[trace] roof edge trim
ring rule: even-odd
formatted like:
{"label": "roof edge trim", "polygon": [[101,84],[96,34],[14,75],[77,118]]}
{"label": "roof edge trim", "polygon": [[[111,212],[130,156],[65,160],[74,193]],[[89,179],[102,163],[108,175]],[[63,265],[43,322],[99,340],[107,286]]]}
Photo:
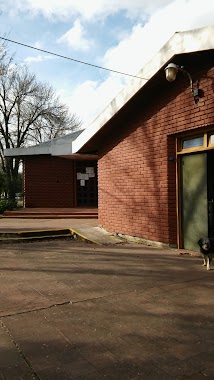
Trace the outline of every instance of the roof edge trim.
{"label": "roof edge trim", "polygon": [[209,50],[214,48],[214,25],[187,31],[176,32],[150,61],[144,65],[144,67],[138,72],[137,76],[149,79],[132,79],[128,86],[121,90],[119,94],[114,98],[104,110],[72,143],[72,152],[75,153],[79,152],[84,145],[105,126],[105,125],[139,90],[143,88],[148,81],[162,68],[166,65],[168,61],[178,54],[189,53],[197,51]]}

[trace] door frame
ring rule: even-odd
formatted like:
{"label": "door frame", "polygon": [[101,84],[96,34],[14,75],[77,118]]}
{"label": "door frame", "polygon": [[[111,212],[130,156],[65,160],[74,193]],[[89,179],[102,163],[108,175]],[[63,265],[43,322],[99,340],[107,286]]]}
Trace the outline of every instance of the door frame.
{"label": "door frame", "polygon": [[[185,133],[176,138],[176,203],[177,225],[177,243],[178,249],[182,249],[182,243],[183,239],[182,232],[182,214],[181,179],[181,156],[184,155],[194,153],[198,153],[206,151],[213,150],[214,148],[214,127],[208,129],[200,131],[194,131]],[[196,146],[188,147],[187,143],[185,147],[185,142],[196,139],[202,138],[202,142],[200,146],[196,144]]]}
{"label": "door frame", "polygon": [[[79,205],[78,202],[78,188],[77,183],[78,179],[77,177],[78,169],[78,165],[81,161],[81,164],[83,164],[84,168],[89,167],[94,167],[94,171],[96,184],[97,189],[96,190],[96,197],[95,197],[98,203],[98,167],[97,169],[98,163],[98,159],[89,157],[88,159],[80,159],[75,161],[75,167],[74,174],[75,180],[74,178],[75,190],[75,206],[78,208],[95,208],[99,206],[95,205]],[[85,170],[84,173],[83,172],[79,174],[84,174],[86,174]]]}

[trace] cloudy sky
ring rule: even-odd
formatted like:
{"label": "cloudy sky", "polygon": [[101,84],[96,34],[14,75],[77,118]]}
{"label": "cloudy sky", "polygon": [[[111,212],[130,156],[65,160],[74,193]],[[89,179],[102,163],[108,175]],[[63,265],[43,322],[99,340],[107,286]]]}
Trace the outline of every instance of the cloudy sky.
{"label": "cloudy sky", "polygon": [[[214,0],[208,0],[68,0],[0,0],[0,35],[19,42],[92,64],[135,75],[141,68],[161,47],[176,32],[214,24]],[[60,95],[63,102],[69,105],[71,111],[79,115],[83,122],[85,127],[103,110],[130,78],[126,76],[107,71],[64,59],[14,44],[7,43],[11,53],[16,52],[15,61],[24,62],[29,66],[30,71],[35,72],[39,80],[46,81],[53,86]]]}

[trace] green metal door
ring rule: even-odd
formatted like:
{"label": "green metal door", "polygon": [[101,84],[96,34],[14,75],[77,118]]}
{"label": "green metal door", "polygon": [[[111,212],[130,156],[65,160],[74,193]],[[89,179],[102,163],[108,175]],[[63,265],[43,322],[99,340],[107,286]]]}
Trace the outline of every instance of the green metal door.
{"label": "green metal door", "polygon": [[197,243],[200,238],[208,236],[208,211],[207,188],[207,153],[198,153],[196,154],[184,155],[181,159],[181,215],[182,221],[181,225],[182,229],[182,248],[190,250],[199,251],[199,247]]}

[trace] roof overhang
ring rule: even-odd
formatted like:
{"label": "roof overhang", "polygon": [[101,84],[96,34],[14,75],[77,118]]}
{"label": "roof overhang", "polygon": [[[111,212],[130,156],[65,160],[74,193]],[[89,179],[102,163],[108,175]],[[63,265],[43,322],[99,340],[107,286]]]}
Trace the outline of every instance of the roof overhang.
{"label": "roof overhang", "polygon": [[80,156],[81,155],[73,154],[72,149],[72,141],[79,136],[80,132],[81,134],[83,130],[79,130],[58,138],[53,139],[43,143],[38,144],[34,146],[24,147],[20,148],[6,149],[5,148],[4,153],[6,157],[21,157],[25,156],[46,155],[59,156],[69,158]]}
{"label": "roof overhang", "polygon": [[140,71],[137,75],[139,77],[148,79],[133,79],[128,86],[123,89],[106,108],[72,143],[72,153],[80,152],[83,147],[97,134],[104,128],[107,124],[127,103],[130,99],[146,86],[148,87],[149,83],[156,74],[165,67],[170,60],[177,55],[202,51],[207,50],[214,49],[214,26],[208,26],[208,27],[182,32],[176,32],[166,44],[161,49]]}
{"label": "roof overhang", "polygon": [[22,148],[6,149],[4,152],[6,157],[19,157],[46,154],[68,158],[79,159],[97,158],[97,148],[93,142],[95,137],[107,132],[108,130],[109,121],[132,99],[141,91],[145,91],[148,86],[152,86],[152,82],[159,72],[162,72],[164,68],[174,57],[184,54],[207,51],[208,50],[214,49],[214,26],[209,26],[203,28],[181,32],[176,32],[171,38],[160,50],[140,71],[136,76],[147,79],[133,79],[113,100],[95,120],[84,130],[75,132],[69,135],[54,139],[47,142],[26,148]]}

